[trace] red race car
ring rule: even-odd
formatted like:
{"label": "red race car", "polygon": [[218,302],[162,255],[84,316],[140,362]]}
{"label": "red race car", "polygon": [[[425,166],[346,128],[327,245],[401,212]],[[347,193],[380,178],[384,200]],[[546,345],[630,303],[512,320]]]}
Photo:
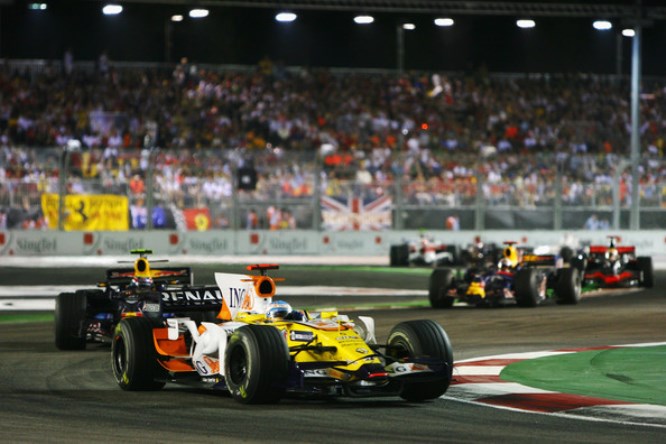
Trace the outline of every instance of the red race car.
{"label": "red race car", "polygon": [[639,287],[652,288],[654,283],[652,257],[636,256],[635,246],[618,246],[619,239],[615,236],[610,236],[609,245],[590,245],[585,252],[579,255],[573,260],[580,269],[584,270],[583,287],[608,288]]}

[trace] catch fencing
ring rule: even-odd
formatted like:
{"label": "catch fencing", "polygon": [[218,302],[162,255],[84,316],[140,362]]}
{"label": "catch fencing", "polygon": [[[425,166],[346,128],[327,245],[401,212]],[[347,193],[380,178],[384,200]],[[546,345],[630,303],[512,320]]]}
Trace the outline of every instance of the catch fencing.
{"label": "catch fencing", "polygon": [[[379,148],[355,152],[330,152],[317,148],[307,151],[290,151],[277,148],[257,149],[85,149],[74,145],[67,148],[4,148],[0,153],[0,230],[112,231],[147,230],[205,231],[212,230],[310,230],[319,231],[450,230],[625,230],[630,228],[632,169],[628,159],[612,154],[494,153],[484,156],[443,150],[412,153]],[[660,229],[666,226],[664,163],[659,157],[645,158],[638,167],[640,230]]]}

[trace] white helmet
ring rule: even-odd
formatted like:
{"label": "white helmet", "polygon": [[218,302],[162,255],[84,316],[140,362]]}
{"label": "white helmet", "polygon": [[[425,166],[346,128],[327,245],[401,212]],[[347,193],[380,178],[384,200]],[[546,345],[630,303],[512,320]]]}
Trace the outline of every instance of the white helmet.
{"label": "white helmet", "polygon": [[512,263],[510,259],[506,258],[501,258],[498,264],[498,268],[501,270],[505,270],[513,268],[512,267]]}

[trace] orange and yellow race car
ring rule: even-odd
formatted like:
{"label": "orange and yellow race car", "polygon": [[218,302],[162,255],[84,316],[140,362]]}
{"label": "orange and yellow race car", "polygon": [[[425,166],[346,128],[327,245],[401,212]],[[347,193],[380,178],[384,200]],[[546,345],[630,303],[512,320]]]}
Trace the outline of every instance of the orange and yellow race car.
{"label": "orange and yellow race car", "polygon": [[[125,318],[118,324],[112,342],[112,370],[119,386],[126,390],[158,390],[168,382],[193,381],[215,389],[227,390],[238,401],[244,403],[262,403],[275,402],[286,396],[325,397],[346,396],[353,397],[398,396],[410,401],[421,401],[437,398],[446,392],[452,378],[453,356],[450,341],[444,329],[431,319],[401,322],[391,330],[385,343],[381,344],[376,341],[373,318],[360,316],[357,321],[335,311],[312,313],[292,309],[288,303],[275,299],[279,279],[268,276],[266,271],[279,268],[272,264],[249,265],[248,270],[259,272],[253,275],[221,273],[214,274],[219,291],[202,297],[186,292],[162,292],[160,310],[167,313],[177,313],[176,317],[166,318],[166,326],[145,317]],[[213,322],[198,322],[187,315],[191,312],[218,309],[217,321]]]}

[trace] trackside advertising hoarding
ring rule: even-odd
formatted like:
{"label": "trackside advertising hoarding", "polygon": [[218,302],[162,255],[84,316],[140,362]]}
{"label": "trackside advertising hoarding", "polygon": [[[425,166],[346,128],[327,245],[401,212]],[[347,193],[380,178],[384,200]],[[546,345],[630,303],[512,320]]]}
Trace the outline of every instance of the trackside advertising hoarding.
{"label": "trackside advertising hoarding", "polygon": [[417,239],[424,234],[435,239],[463,247],[478,240],[498,243],[514,241],[521,245],[534,247],[544,245],[555,246],[568,245],[574,247],[592,244],[607,245],[610,235],[619,236],[621,244],[635,246],[638,255],[666,255],[666,231],[544,231],[490,231],[486,232],[466,231],[430,231],[426,233],[414,230],[396,231],[354,231],[350,232],[285,230],[280,231],[258,230],[237,231],[223,230],[212,230],[201,232],[183,232],[163,230],[141,231],[74,231],[10,231],[0,231],[0,256],[86,256],[123,255],[136,248],[151,248],[156,254],[173,255],[221,256],[236,255],[301,255],[388,256],[391,245]]}

